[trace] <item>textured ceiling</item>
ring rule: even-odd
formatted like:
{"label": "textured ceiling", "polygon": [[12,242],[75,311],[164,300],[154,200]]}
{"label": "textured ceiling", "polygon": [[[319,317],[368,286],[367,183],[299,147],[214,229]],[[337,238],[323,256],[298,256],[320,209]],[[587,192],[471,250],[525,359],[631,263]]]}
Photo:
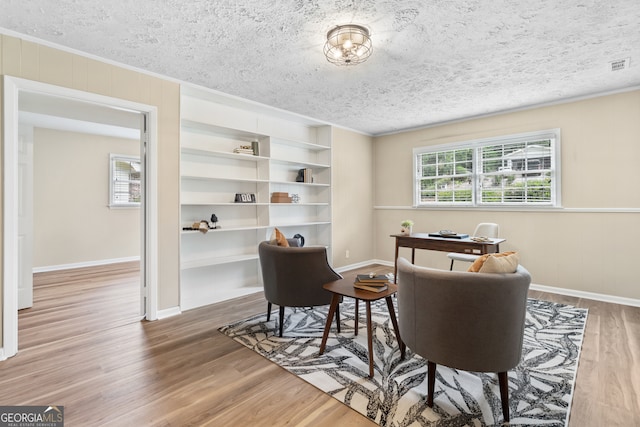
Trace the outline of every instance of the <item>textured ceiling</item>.
{"label": "textured ceiling", "polygon": [[[333,0],[218,0],[0,0],[0,27],[125,64],[374,135],[586,95],[601,93],[640,85],[640,0],[463,0]],[[328,63],[321,52],[327,31],[336,24],[361,23],[371,30],[374,55],[365,63],[350,67],[339,67]],[[610,61],[631,57],[630,68],[612,72]]]}

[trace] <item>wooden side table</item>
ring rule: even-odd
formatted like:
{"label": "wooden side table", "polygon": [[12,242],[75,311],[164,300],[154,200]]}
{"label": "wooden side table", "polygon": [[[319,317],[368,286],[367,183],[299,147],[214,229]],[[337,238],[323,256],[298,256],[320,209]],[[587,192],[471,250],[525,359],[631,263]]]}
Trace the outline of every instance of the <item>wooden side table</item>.
{"label": "wooden side table", "polygon": [[368,342],[369,366],[369,377],[373,377],[374,373],[371,308],[371,302],[384,298],[386,302],[394,330],[401,352],[401,358],[404,359],[405,355],[405,346],[402,344],[392,299],[391,298],[397,291],[397,285],[389,283],[387,290],[377,293],[355,288],[352,281],[346,279],[342,279],[324,284],[322,287],[333,294],[320,348],[319,354],[323,354],[330,329],[339,302],[341,297],[350,297],[356,299],[355,335],[357,335],[358,329],[358,305],[360,300],[365,301],[366,305],[367,330]]}

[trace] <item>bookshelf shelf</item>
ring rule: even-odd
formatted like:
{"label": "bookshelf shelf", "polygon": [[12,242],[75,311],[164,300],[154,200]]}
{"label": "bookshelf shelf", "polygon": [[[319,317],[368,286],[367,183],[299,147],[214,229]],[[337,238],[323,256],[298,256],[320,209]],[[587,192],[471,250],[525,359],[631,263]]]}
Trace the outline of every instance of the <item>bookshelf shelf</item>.
{"label": "bookshelf shelf", "polygon": [[[205,235],[197,230],[180,230],[181,276],[181,309],[185,310],[262,290],[261,277],[257,248],[260,242],[269,238],[276,226],[289,238],[298,233],[304,236],[307,245],[327,246],[331,260],[331,154],[332,134],[330,126],[311,122],[294,115],[285,117],[281,112],[254,111],[251,106],[225,105],[219,98],[203,89],[184,87],[181,94],[181,225],[186,228],[215,214],[221,228],[209,230]],[[300,203],[270,203],[273,192],[295,194]],[[256,203],[234,203],[234,196],[238,193],[255,195]],[[295,182],[299,169],[309,169],[314,182]],[[233,152],[242,146],[251,146],[256,155]]]}

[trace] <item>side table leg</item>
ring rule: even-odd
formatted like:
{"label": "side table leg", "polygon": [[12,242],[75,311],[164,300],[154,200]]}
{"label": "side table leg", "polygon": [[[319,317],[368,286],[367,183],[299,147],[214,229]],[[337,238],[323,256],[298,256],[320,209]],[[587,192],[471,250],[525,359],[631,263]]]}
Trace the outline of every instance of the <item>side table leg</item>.
{"label": "side table leg", "polygon": [[405,353],[406,347],[403,343],[400,336],[399,329],[391,295],[385,298],[390,316],[396,337],[399,347],[401,351],[401,360],[405,360]]}
{"label": "side table leg", "polygon": [[372,338],[372,328],[371,307],[371,303],[367,299],[366,304],[367,326],[368,352],[369,356],[369,377],[373,379],[374,373],[374,360]]}
{"label": "side table leg", "polygon": [[340,299],[340,295],[333,293],[332,299],[329,311],[327,317],[327,319],[319,351],[320,356],[325,351],[326,343],[332,322]]}
{"label": "side table leg", "polygon": [[354,329],[354,335],[357,336],[358,334],[358,330],[359,310],[359,301],[356,297],[355,299],[355,312]]}

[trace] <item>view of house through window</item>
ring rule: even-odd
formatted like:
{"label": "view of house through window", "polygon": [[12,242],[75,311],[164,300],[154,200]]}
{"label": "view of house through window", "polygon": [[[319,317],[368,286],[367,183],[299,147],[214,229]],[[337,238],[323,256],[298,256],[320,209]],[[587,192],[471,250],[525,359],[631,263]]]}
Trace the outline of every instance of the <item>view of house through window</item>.
{"label": "view of house through window", "polygon": [[116,155],[111,153],[110,158],[110,207],[140,206],[141,198],[141,165],[139,157]]}
{"label": "view of house through window", "polygon": [[414,150],[414,157],[416,176],[414,183],[415,206],[449,205],[465,205],[469,206],[492,205],[532,205],[555,206],[559,204],[559,129],[526,134],[516,135],[444,145],[418,148]]}

